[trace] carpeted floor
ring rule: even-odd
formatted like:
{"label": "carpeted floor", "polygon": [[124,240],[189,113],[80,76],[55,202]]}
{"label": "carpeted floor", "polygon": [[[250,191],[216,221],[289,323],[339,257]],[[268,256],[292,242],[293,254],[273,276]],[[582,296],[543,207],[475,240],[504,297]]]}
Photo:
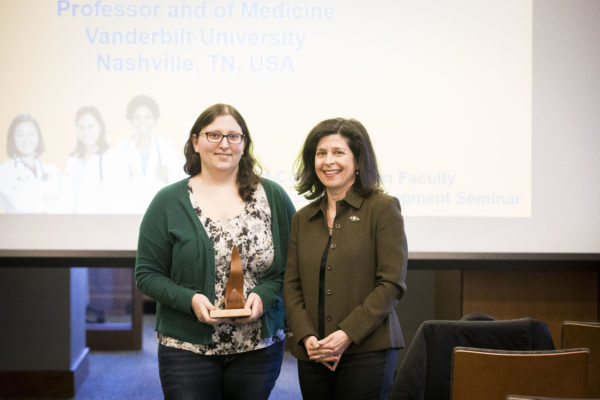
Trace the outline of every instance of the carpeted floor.
{"label": "carpeted floor", "polygon": [[[139,399],[150,400],[163,398],[158,375],[157,354],[157,344],[154,329],[154,315],[144,314],[143,345],[142,351],[109,352],[91,351],[90,356],[90,370],[88,376],[77,392],[75,400]],[[281,372],[269,400],[292,400],[301,399],[297,376],[296,359],[286,352]]]}

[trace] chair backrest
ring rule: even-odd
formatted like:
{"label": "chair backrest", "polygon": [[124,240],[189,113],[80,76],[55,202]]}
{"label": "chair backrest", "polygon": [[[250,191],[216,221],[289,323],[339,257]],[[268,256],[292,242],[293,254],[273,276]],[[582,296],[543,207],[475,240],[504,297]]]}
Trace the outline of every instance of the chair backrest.
{"label": "chair backrest", "polygon": [[541,351],[518,351],[483,349],[464,347],[456,347],[453,354],[451,393],[452,400],[503,400],[508,393],[521,393],[528,395],[562,397],[585,397],[589,373],[590,351],[585,348]]}
{"label": "chair backrest", "polygon": [[590,349],[590,379],[588,385],[588,397],[600,398],[600,322],[588,322],[564,321],[562,326],[561,343],[561,348],[567,348],[584,347]]}
{"label": "chair backrest", "polygon": [[482,321],[434,320],[424,321],[420,326],[406,351],[404,359],[398,370],[392,389],[390,400],[450,400],[450,390],[452,355],[453,349],[458,346],[512,350],[550,350],[555,348],[554,344],[546,323],[530,318],[521,318],[512,320]]}

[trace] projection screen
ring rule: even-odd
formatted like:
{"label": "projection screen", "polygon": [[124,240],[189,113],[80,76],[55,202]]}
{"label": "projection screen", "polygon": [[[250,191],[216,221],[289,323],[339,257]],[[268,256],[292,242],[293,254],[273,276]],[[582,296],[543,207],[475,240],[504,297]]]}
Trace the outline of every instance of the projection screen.
{"label": "projection screen", "polygon": [[[567,2],[518,0],[460,0],[310,1],[26,0],[0,3],[2,60],[0,126],[0,249],[99,250],[135,250],[139,223],[148,203],[159,188],[186,177],[183,171],[183,146],[200,111],[217,102],[234,105],[247,121],[264,177],[280,182],[299,209],[308,202],[296,194],[293,165],[308,131],[321,120],[334,117],[356,118],[367,127],[375,148],[386,192],[400,198],[411,252],[570,253],[600,253],[599,180],[597,157],[599,153],[599,7],[592,1],[570,1],[568,6],[589,18],[567,25],[555,20]],[[138,146],[143,136],[150,141],[147,147]],[[565,48],[574,56],[565,58]]]}

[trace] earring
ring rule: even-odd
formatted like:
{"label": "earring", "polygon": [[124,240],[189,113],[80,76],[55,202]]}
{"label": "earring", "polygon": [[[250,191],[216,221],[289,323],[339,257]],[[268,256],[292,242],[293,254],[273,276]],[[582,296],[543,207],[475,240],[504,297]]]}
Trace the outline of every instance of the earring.
{"label": "earring", "polygon": [[359,170],[356,170],[355,172],[355,176],[356,174],[358,177],[359,173]]}

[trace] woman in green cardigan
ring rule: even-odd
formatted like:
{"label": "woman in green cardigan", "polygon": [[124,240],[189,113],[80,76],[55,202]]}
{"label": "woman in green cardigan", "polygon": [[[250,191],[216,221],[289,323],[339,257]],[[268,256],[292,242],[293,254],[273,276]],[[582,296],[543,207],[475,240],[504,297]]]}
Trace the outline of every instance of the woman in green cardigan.
{"label": "woman in green cardigan", "polygon": [[398,199],[383,193],[375,156],[367,131],[358,121],[338,118],[324,121],[316,125],[306,138],[297,169],[298,192],[315,201],[300,210],[293,217],[283,291],[288,322],[293,334],[292,351],[297,358],[300,386],[304,399],[385,399],[391,385],[399,349],[405,345],[395,308],[406,289],[407,243]]}
{"label": "woman in green cardigan", "polygon": [[[284,350],[284,310],[281,294],[290,222],[295,209],[285,191],[276,183],[259,177],[255,170],[256,162],[252,154],[252,143],[246,123],[239,112],[230,105],[216,104],[203,111],[192,128],[184,150],[186,159],[185,170],[191,177],[166,187],[159,191],[146,211],[140,227],[135,273],[137,288],[157,301],[156,331],[159,344],[158,356],[161,384],[166,399],[267,399],[279,374]],[[238,248],[243,272],[245,308],[250,309],[248,317],[231,319],[215,318],[209,311],[224,308],[225,292],[234,245]]]}

